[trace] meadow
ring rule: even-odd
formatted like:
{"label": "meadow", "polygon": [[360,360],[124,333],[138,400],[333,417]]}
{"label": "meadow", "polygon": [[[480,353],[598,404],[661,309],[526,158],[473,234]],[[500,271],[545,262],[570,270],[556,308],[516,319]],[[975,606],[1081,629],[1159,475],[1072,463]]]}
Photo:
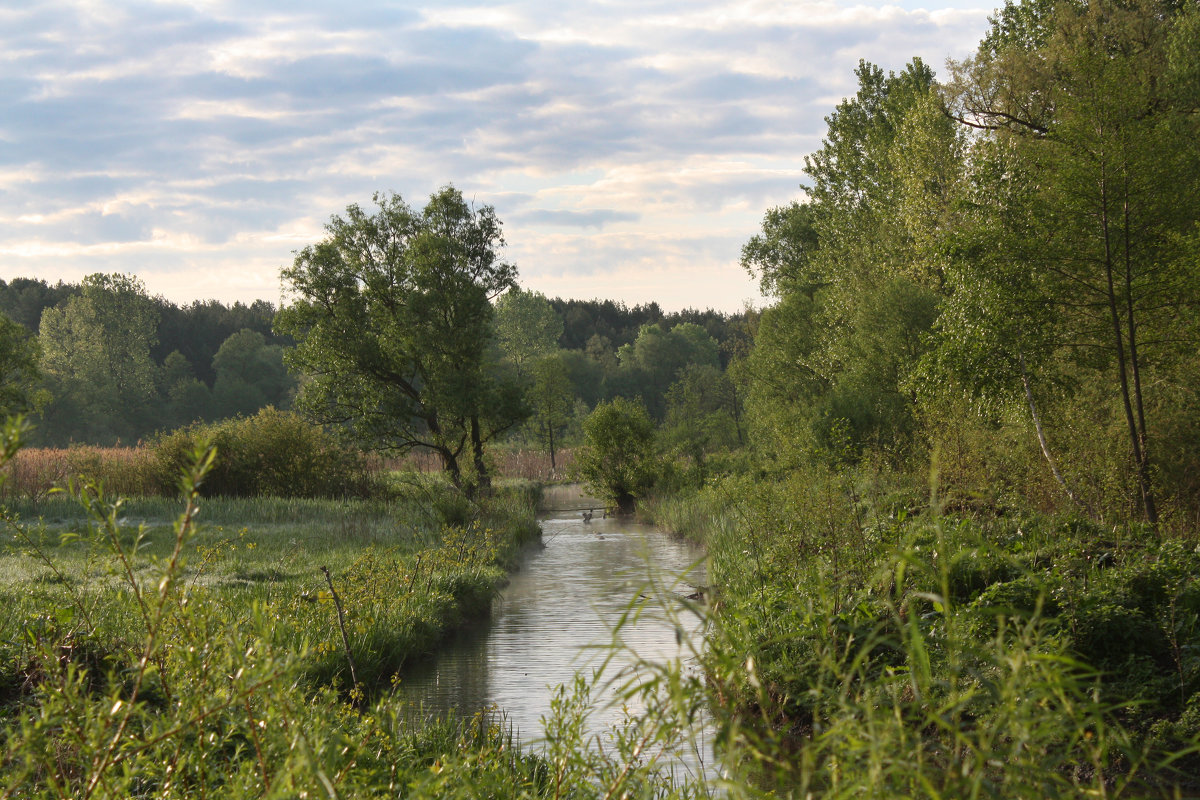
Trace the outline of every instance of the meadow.
{"label": "meadow", "polygon": [[[436,480],[414,478],[393,487],[386,499],[206,498],[199,493],[208,462],[193,466],[183,496],[124,499],[83,478],[62,491],[8,499],[4,513],[4,548],[0,555],[0,797],[130,797],[355,796],[357,785],[394,786],[404,769],[425,769],[442,752],[456,752],[463,737],[503,746],[506,733],[492,722],[415,721],[392,695],[406,665],[429,654],[450,631],[483,617],[520,549],[537,540],[535,485],[512,484],[481,505],[469,504]],[[368,768],[362,748],[371,746],[375,757],[402,752]],[[6,457],[16,453],[12,427],[8,429]]]}
{"label": "meadow", "polygon": [[983,510],[964,511],[925,481],[866,468],[812,469],[772,482],[737,475],[648,503],[645,511],[663,526],[707,543],[714,616],[701,660],[723,746],[738,755],[743,777],[761,789],[790,797],[1190,797],[1200,788],[1200,549],[1193,531],[1126,522],[1103,524],[1069,513],[1044,513],[1004,501]]}
{"label": "meadow", "polygon": [[[12,493],[5,502],[0,581],[0,797],[329,798],[406,797],[651,798],[728,797],[1184,797],[1195,793],[1200,739],[1200,552],[1189,530],[1128,523],[1103,525],[1075,516],[1004,504],[971,510],[910,477],[862,468],[816,469],[771,482],[734,474],[644,500],[641,511],[667,528],[707,543],[710,561],[706,636],[682,663],[639,663],[628,673],[585,675],[561,689],[537,746],[517,744],[497,708],[463,719],[435,719],[407,705],[400,691],[407,666],[432,654],[447,634],[484,616],[523,548],[537,541],[537,483],[506,480],[493,497],[473,503],[428,473],[391,473],[375,498],[204,497],[205,457],[198,453],[180,495],[119,498],[88,480],[70,480],[65,491]],[[602,701],[645,709],[600,737],[589,735],[588,717]],[[665,584],[629,600],[630,621],[647,602],[680,603]],[[675,773],[677,752],[714,760],[701,775]],[[713,750],[693,739],[702,717],[716,734]],[[17,453],[10,425],[3,456]]]}
{"label": "meadow", "polygon": [[[546,724],[544,748],[516,744],[500,709],[486,709],[469,718],[438,718],[406,704],[401,690],[406,667],[434,652],[447,635],[484,617],[523,549],[537,543],[538,484],[509,478],[488,498],[472,503],[438,477],[413,472],[376,475],[376,497],[310,498],[204,496],[214,457],[195,451],[178,496],[119,496],[96,480],[130,474],[129,453],[91,454],[92,476],[67,476],[58,490],[9,491],[3,505],[4,547],[0,553],[0,798],[113,798],[654,797],[711,796],[705,781],[674,781],[665,754],[686,745],[681,700],[695,712],[705,697],[689,676],[687,692],[659,693],[679,665],[645,665],[648,680],[621,686],[622,696],[645,695],[647,711],[601,739],[587,734],[587,719],[600,701],[600,675],[561,689]],[[19,425],[6,425],[2,458],[10,467],[45,459],[45,453],[19,456]]]}

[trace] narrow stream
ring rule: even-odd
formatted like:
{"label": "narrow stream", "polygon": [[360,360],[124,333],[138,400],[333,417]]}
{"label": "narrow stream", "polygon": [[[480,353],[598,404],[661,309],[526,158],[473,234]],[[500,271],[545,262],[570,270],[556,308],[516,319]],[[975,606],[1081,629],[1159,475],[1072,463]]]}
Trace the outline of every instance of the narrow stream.
{"label": "narrow stream", "polygon": [[[547,488],[543,506],[554,511],[542,516],[543,547],[529,552],[494,605],[491,621],[458,635],[434,659],[405,675],[402,691],[409,705],[433,714],[470,713],[493,705],[501,711],[523,742],[533,742],[542,736],[541,718],[550,714],[550,702],[558,685],[571,685],[576,671],[594,668],[605,653],[596,647],[611,644],[613,628],[646,587],[651,574],[683,596],[706,584],[702,549],[652,526],[625,519],[604,519],[599,511],[587,522],[580,508],[600,504],[582,496],[577,486]],[[659,604],[648,603],[637,621],[620,629],[621,642],[644,659],[658,661],[681,655],[677,628]],[[602,701],[591,721],[596,733],[620,721],[623,709]],[[685,636],[698,635],[700,619],[686,610],[679,618]],[[618,656],[618,670],[629,658]]]}

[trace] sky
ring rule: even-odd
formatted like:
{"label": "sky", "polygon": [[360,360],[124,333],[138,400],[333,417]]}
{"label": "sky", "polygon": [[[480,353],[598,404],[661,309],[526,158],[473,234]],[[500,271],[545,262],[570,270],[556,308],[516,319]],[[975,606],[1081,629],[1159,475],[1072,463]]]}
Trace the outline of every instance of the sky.
{"label": "sky", "polygon": [[854,2],[839,0],[516,0],[512,2],[230,1],[133,3],[0,0],[0,276],[75,282],[94,272],[137,274],[150,292],[174,302],[287,300],[278,275],[300,249],[323,238],[325,222],[354,202],[369,210],[375,192],[397,193],[417,207],[442,185],[452,184],[478,205],[491,204],[504,224],[506,258],[518,264],[522,286],[554,296],[730,311],[763,303],[754,281],[739,266],[740,247],[758,230],[766,209],[803,198],[804,156],[820,146],[825,116],[855,88],[854,69],[861,58],[896,71],[917,55],[937,69],[974,51],[996,3],[989,0]]}

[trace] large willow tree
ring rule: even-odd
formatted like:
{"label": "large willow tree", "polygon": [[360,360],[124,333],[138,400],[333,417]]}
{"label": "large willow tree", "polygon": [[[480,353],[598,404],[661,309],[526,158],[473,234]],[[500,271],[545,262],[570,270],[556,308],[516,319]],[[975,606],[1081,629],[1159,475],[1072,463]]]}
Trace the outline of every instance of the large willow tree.
{"label": "large willow tree", "polygon": [[[486,442],[524,417],[519,387],[501,381],[487,358],[493,332],[491,299],[515,285],[516,267],[499,257],[503,241],[500,223],[491,206],[471,207],[453,186],[433,194],[423,209],[413,209],[397,195],[375,197],[378,209],[370,215],[354,204],[347,208],[345,217],[332,217],[324,240],[301,251],[282,275],[293,301],[278,313],[276,328],[296,338],[296,348],[287,355],[290,364],[304,374],[297,405],[320,422],[345,427],[366,447],[391,453],[423,448],[437,452],[452,482],[469,490],[491,485],[484,450]],[[475,475],[469,481],[464,474],[464,457]]]}

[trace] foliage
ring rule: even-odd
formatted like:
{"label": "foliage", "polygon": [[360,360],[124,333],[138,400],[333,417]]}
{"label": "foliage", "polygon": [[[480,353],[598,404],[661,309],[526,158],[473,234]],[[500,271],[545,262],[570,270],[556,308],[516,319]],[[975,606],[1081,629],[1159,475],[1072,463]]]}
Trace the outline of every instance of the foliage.
{"label": "foliage", "polygon": [[133,440],[145,430],[145,419],[154,418],[155,372],[150,352],[156,341],[157,313],[141,282],[131,276],[92,274],[85,279],[80,294],[69,298],[64,305],[44,311],[40,329],[42,366],[53,401],[44,411],[45,425],[59,443],[90,436],[102,444]]}
{"label": "foliage", "polygon": [[887,73],[864,61],[858,66],[858,94],[843,101],[827,119],[829,127],[821,148],[805,161],[812,180],[807,201],[768,211],[761,232],[743,249],[743,263],[780,301],[762,314],[753,348],[742,369],[751,439],[764,455],[784,465],[881,453],[898,461],[915,447],[916,411],[911,383],[913,370],[928,346],[926,334],[937,317],[945,267],[922,226],[938,226],[941,176],[955,164],[935,170],[912,153],[955,153],[955,139],[947,121],[930,107],[933,73],[917,58],[900,73]]}
{"label": "foliage", "polygon": [[683,369],[690,365],[706,365],[716,367],[719,363],[717,342],[698,324],[683,322],[668,329],[655,325],[642,326],[634,342],[622,346],[618,351],[620,369],[611,382],[611,390],[616,396],[641,399],[653,419],[660,422],[665,414],[665,398],[667,391],[676,380]]}
{"label": "foliage", "polygon": [[1039,791],[1054,796],[1154,796],[1192,793],[1197,738],[1193,718],[1200,686],[1197,552],[1192,542],[1160,540],[1145,528],[1116,529],[1109,535],[1077,517],[958,517],[923,508],[915,487],[899,482],[893,473],[808,469],[777,480],[733,476],[696,492],[644,506],[658,518],[707,541],[717,610],[704,659],[706,680],[717,696],[718,737],[746,770],[758,768],[757,783],[783,796],[1031,796]]}
{"label": "foliage", "polygon": [[217,418],[251,414],[266,406],[285,408],[289,405],[290,393],[295,389],[295,381],[288,374],[283,361],[283,349],[278,345],[267,345],[264,335],[246,328],[225,339],[211,361],[217,377],[213,386],[213,398]]}
{"label": "foliage", "polygon": [[[200,420],[214,420],[236,413],[253,413],[268,404],[287,408],[294,382],[284,371],[279,350],[291,343],[288,337],[274,335],[270,328],[276,309],[267,301],[227,306],[215,301],[196,301],[181,308],[161,297],[148,297],[137,279],[129,275],[95,275],[78,284],[61,283],[52,286],[41,280],[22,278],[0,283],[0,314],[7,314],[30,334],[38,336],[43,313],[51,311],[48,331],[52,343],[66,336],[68,359],[59,358],[55,369],[31,385],[32,409],[40,412],[32,439],[45,444],[134,442],[164,428],[173,428]],[[255,351],[256,369],[239,370],[239,379],[227,380],[217,387],[214,359],[223,343],[244,339],[237,349]],[[105,388],[117,374],[136,375],[140,381],[152,373],[152,384],[138,385],[140,403],[110,403],[111,387]],[[100,319],[93,316],[96,304],[112,310],[102,323],[113,330],[137,330],[149,342],[150,371],[146,370],[145,351],[139,346],[130,348],[125,332],[116,337],[96,339]],[[40,347],[40,337],[28,340],[21,348]],[[263,339],[246,347],[248,331]],[[144,335],[153,326],[153,336]]]}
{"label": "foliage", "polygon": [[556,352],[563,331],[562,320],[544,295],[514,287],[498,298],[495,304],[495,321],[497,343],[508,359],[515,365],[518,376],[525,377],[535,361]]}
{"label": "foliage", "polygon": [[277,316],[277,329],[295,337],[298,346],[288,354],[288,363],[306,376],[296,405],[317,421],[346,427],[365,448],[402,454],[420,446],[437,452],[455,486],[465,484],[460,458],[469,458],[475,477],[466,486],[488,487],[489,474],[484,455],[485,443],[524,418],[518,387],[496,376],[485,357],[492,332],[492,298],[513,286],[516,268],[499,257],[503,241],[499,222],[492,207],[471,208],[456,188],[445,187],[431,196],[425,208],[417,212],[398,196],[376,196],[378,211],[370,216],[355,204],[347,208],[345,218],[334,216],[327,227],[328,238],[301,251],[283,277],[295,300]]}
{"label": "foliage", "polygon": [[210,442],[216,447],[217,457],[202,488],[204,496],[346,497],[364,496],[378,488],[364,455],[346,447],[334,437],[293,413],[266,408],[253,416],[204,425],[195,425],[158,437],[152,445],[159,492],[171,494],[180,467],[199,442]]}
{"label": "foliage", "polygon": [[715,451],[734,448],[741,444],[741,403],[732,380],[713,365],[693,364],[680,370],[678,379],[666,393],[667,411],[662,433],[664,446],[686,455],[701,472],[706,457]]}
{"label": "foliage", "polygon": [[557,450],[562,447],[564,431],[573,418],[576,400],[568,371],[561,356],[555,353],[545,356],[534,363],[531,369],[532,384],[529,388],[527,397],[532,412],[531,423],[536,426],[536,437],[549,454],[552,470],[557,468]]}
{"label": "foliage", "polygon": [[250,330],[263,336],[267,346],[287,347],[292,344],[290,337],[275,334],[271,329],[277,308],[266,300],[257,300],[247,305],[238,301],[228,306],[214,300],[196,300],[184,306],[177,306],[160,297],[154,299],[159,309],[158,347],[151,351],[156,361],[163,362],[172,351],[179,351],[195,369],[197,379],[211,388],[217,378],[213,361],[222,344],[241,331]]}
{"label": "foliage", "polygon": [[[985,347],[992,365],[984,380],[965,383],[979,393],[1005,384],[1015,394],[1023,384],[1030,401],[1055,383],[1075,389],[1100,376],[1106,387],[1114,425],[1095,424],[1089,440],[1107,437],[1110,427],[1124,427],[1126,477],[1147,521],[1160,517],[1154,479],[1155,443],[1149,435],[1155,385],[1169,385],[1180,355],[1195,352],[1194,326],[1181,322],[1200,301],[1194,263],[1178,247],[1200,218],[1188,198],[1198,190],[1195,110],[1200,100],[1181,75],[1171,53],[1196,14],[1191,5],[1098,2],[1084,5],[1030,3],[1008,7],[975,57],[955,66],[948,94],[951,112],[965,124],[987,132],[974,143],[964,200],[973,209],[955,234],[971,259],[954,273],[952,321],[943,328],[947,358],[965,371]],[[977,324],[960,327],[962,320],[989,306]],[[1052,459],[1047,434],[1041,437],[1048,461]],[[1099,506],[1094,495],[1082,505]]]}
{"label": "foliage", "polygon": [[[0,792],[9,797],[191,797],[206,795],[239,798],[312,795],[333,788],[340,797],[369,797],[391,785],[422,786],[432,764],[452,753],[478,754],[482,774],[507,782],[535,782],[541,761],[514,751],[512,736],[484,715],[469,722],[428,721],[410,713],[388,693],[394,668],[419,654],[454,624],[485,609],[500,574],[495,565],[536,532],[528,493],[503,499],[465,527],[440,530],[414,504],[382,506],[264,501],[230,507],[218,500],[205,511],[214,528],[200,528],[198,487],[211,467],[211,454],[197,454],[185,483],[184,511],[172,526],[169,520],[180,501],[130,507],[91,484],[77,484],[72,500],[53,500],[68,523],[63,536],[3,515],[10,544],[0,555],[6,566],[0,590],[8,611],[0,622]],[[313,555],[334,566],[332,585],[346,606],[353,651],[341,649],[329,586],[320,579]],[[360,658],[362,684],[342,683],[349,657]],[[20,430],[12,423],[5,430],[3,458],[15,453]],[[263,533],[224,532],[230,520],[248,520]],[[152,515],[138,527],[124,524],[127,513]],[[387,581],[389,593],[373,600]]]}
{"label": "foliage", "polygon": [[803,288],[811,273],[809,265],[819,244],[818,230],[814,219],[821,209],[819,205],[794,202],[786,206],[770,209],[766,212],[762,225],[762,233],[754,236],[742,247],[741,262],[745,269],[759,278],[761,291],[766,295],[783,295]]}
{"label": "foliage", "polygon": [[632,512],[635,499],[645,495],[654,482],[658,467],[654,449],[654,427],[644,407],[639,403],[620,398],[600,403],[583,424],[584,444],[576,452],[576,472],[593,494],[613,504],[623,512]]}
{"label": "foliage", "polygon": [[19,325],[0,313],[0,416],[27,413],[48,399],[39,395],[35,388],[36,382],[40,375],[38,365],[40,352],[38,341],[26,333]]}

